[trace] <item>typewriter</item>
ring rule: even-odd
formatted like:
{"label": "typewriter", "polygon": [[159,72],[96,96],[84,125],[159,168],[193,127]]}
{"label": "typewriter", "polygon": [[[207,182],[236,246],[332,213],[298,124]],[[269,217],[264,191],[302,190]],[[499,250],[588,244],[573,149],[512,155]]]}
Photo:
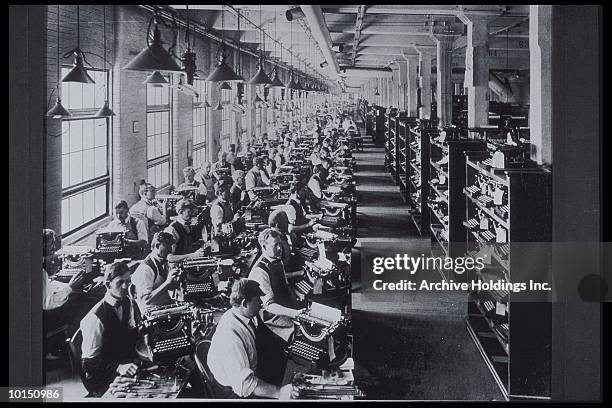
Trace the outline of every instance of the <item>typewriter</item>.
{"label": "typewriter", "polygon": [[293,320],[296,327],[295,335],[292,342],[287,346],[286,351],[289,357],[298,362],[312,365],[322,369],[342,364],[350,354],[349,338],[347,334],[348,320],[340,310],[321,304],[313,302],[308,308]]}
{"label": "typewriter", "polygon": [[194,200],[195,200],[196,196],[198,193],[198,187],[194,186],[185,186],[183,187],[174,191],[174,192],[179,195],[183,198],[188,198]]}
{"label": "typewriter", "polygon": [[319,258],[313,261],[306,261],[304,266],[305,274],[305,278],[314,286],[317,280],[320,280],[322,287],[320,292],[331,292],[343,289],[350,285],[350,278],[345,269],[340,267],[336,264],[325,258]]}
{"label": "typewriter", "polygon": [[100,274],[100,265],[97,259],[93,259],[93,252],[92,248],[83,246],[66,246],[55,253],[61,261],[61,267],[63,268],[54,275],[54,279],[62,282],[67,283],[76,275],[80,273],[84,274],[87,281]]}
{"label": "typewriter", "polygon": [[96,251],[99,256],[105,259],[113,259],[122,257],[125,250],[125,232],[113,231],[111,232],[107,231],[105,232],[98,232],[96,235]]}
{"label": "typewriter", "polygon": [[219,259],[214,257],[203,257],[199,258],[187,259],[183,261],[180,267],[181,271],[179,278],[183,289],[183,299],[186,301],[195,302],[204,301],[205,299],[213,297],[218,294],[217,287],[215,283],[215,274],[218,280],[220,266]]}
{"label": "typewriter", "polygon": [[150,306],[143,315],[143,320],[142,324],[147,341],[147,346],[153,364],[171,362],[177,358],[191,353],[193,348],[191,332],[192,312],[188,304],[176,302],[168,305],[158,306]]}

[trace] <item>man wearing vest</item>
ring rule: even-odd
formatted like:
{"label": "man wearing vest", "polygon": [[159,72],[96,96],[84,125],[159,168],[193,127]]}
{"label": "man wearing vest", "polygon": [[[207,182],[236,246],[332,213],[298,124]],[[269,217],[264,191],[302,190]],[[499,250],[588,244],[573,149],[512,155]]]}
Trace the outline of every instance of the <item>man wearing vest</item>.
{"label": "man wearing vest", "polygon": [[297,240],[301,239],[302,234],[318,230],[318,224],[316,224],[314,219],[310,220],[305,216],[304,209],[304,205],[307,197],[308,191],[307,185],[300,181],[298,181],[291,189],[291,194],[286,204],[285,208],[289,221],[289,233],[295,235]]}
{"label": "man wearing vest", "polygon": [[218,187],[217,194],[217,199],[212,204],[210,213],[212,225],[212,237],[211,248],[213,252],[218,252],[223,245],[223,241],[229,238],[228,233],[235,230],[233,225],[240,218],[240,214],[235,214],[231,207],[230,198],[230,188],[227,184],[223,184]]}
{"label": "man wearing vest", "polygon": [[167,257],[171,252],[175,241],[173,236],[166,232],[158,232],[153,237],[151,244],[152,251],[138,267],[131,278],[136,290],[136,296],[140,310],[144,312],[149,305],[164,305],[174,302],[170,296],[169,291],[177,286],[173,279],[175,270],[169,270]]}
{"label": "man wearing vest", "polygon": [[201,248],[195,251],[193,251],[199,239],[203,239],[206,243],[208,240],[208,235],[206,227],[197,223],[197,219],[194,215],[197,207],[193,201],[189,199],[182,199],[177,202],[175,207],[178,215],[175,219],[164,231],[174,236],[175,244],[172,253],[168,255],[168,262],[180,262],[188,258],[197,257],[203,255],[203,251]]}
{"label": "man wearing vest", "polygon": [[246,191],[248,192],[250,200],[254,200],[258,197],[252,190],[253,188],[262,187],[270,185],[270,181],[266,174],[262,170],[264,166],[262,157],[255,157],[253,162],[253,166],[247,173],[245,179],[245,183]]}
{"label": "man wearing vest", "polygon": [[93,396],[100,396],[104,394],[115,377],[119,375],[130,376],[135,374],[138,369],[135,348],[138,337],[137,325],[140,319],[136,305],[128,297],[128,291],[131,273],[126,262],[115,262],[105,269],[105,284],[107,291],[103,299],[95,305],[80,323],[83,338],[81,347],[82,353],[82,365],[86,378],[84,385]]}
{"label": "man wearing vest", "polygon": [[207,357],[207,364],[213,376],[212,383],[216,398],[252,398],[259,397],[281,399],[297,398],[299,392],[291,383],[281,387],[282,373],[278,373],[278,361],[283,355],[281,350],[272,348],[275,337],[257,315],[263,305],[260,296],[264,295],[257,282],[247,279],[240,279],[233,284],[230,299],[231,308],[222,316],[213,335]]}
{"label": "man wearing vest", "polygon": [[260,259],[253,267],[248,278],[258,282],[263,292],[263,309],[261,315],[263,321],[270,330],[286,342],[288,342],[294,331],[294,325],[292,319],[296,318],[303,310],[295,295],[290,289],[282,260],[283,250],[280,233],[269,228],[260,233],[258,240],[262,250],[262,255]]}
{"label": "man wearing vest", "polygon": [[165,209],[158,208],[153,201],[156,195],[156,187],[149,183],[140,185],[139,192],[141,199],[130,208],[130,214],[134,217],[142,220],[147,228],[148,236],[148,241],[149,243],[155,233],[161,231],[166,224],[166,220]]}
{"label": "man wearing vest", "polygon": [[148,245],[148,236],[146,227],[143,221],[130,215],[128,205],[125,200],[121,200],[114,206],[115,218],[105,229],[108,231],[121,231],[125,232],[126,257],[131,257],[137,259],[142,259],[143,253]]}

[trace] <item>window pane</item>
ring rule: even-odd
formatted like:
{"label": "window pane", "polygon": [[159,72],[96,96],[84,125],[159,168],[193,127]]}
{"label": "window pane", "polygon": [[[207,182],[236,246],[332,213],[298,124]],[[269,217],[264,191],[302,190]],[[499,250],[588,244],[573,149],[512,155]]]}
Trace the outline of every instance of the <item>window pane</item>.
{"label": "window pane", "polygon": [[[83,147],[81,147],[85,150],[88,149],[92,149],[94,146],[94,132],[84,132],[83,135]],[[96,134],[97,136],[97,131]]]}
{"label": "window pane", "polygon": [[65,199],[63,199],[61,205],[61,222],[62,234],[64,234],[68,232],[70,227],[69,212],[69,200]]}
{"label": "window pane", "polygon": [[107,186],[105,185],[95,189],[95,212],[96,216],[98,216],[106,214],[107,191]]}
{"label": "window pane", "polygon": [[70,152],[78,151],[82,149],[82,121],[73,121],[70,126],[70,132],[69,130],[70,140]]}
{"label": "window pane", "polygon": [[84,223],[88,222],[95,218],[95,194],[94,189],[84,192],[83,199],[83,213]]}
{"label": "window pane", "polygon": [[75,83],[70,83],[70,85],[69,89],[70,95],[71,109],[77,109],[82,107],[82,88],[81,84]]}
{"label": "window pane", "polygon": [[68,121],[63,121],[62,124],[62,154],[66,154],[69,153],[70,149],[70,122]]}
{"label": "window pane", "polygon": [[98,177],[103,176],[107,174],[107,149],[104,145],[103,147],[99,147],[95,149],[94,158],[95,168],[95,172],[94,177]]}
{"label": "window pane", "polygon": [[70,173],[70,166],[69,155],[63,155],[62,158],[62,188],[66,188],[70,185],[70,181],[69,177]]}
{"label": "window pane", "polygon": [[92,120],[82,120],[84,121],[79,121],[83,123],[82,133],[83,131],[82,136],[89,135],[93,136],[95,134],[94,131],[94,121]]}
{"label": "window pane", "polygon": [[83,151],[83,179],[88,180],[94,178],[95,163],[94,158],[94,151],[95,150],[92,149]]}
{"label": "window pane", "polygon": [[82,152],[77,152],[69,154],[70,166],[70,185],[73,185],[81,183],[83,179],[82,176]]}
{"label": "window pane", "polygon": [[157,131],[162,132],[168,132],[169,130],[169,123],[168,125],[169,119],[169,112],[162,112],[158,115],[160,115],[161,121],[161,125],[159,130]]}
{"label": "window pane", "polygon": [[96,148],[97,147],[102,146],[106,146],[107,144],[107,130],[108,124],[107,119],[99,119],[95,121]]}
{"label": "window pane", "polygon": [[169,184],[169,162],[164,162],[161,167],[162,168],[161,175],[161,181],[162,185]]}
{"label": "window pane", "polygon": [[155,149],[154,142],[154,138],[152,137],[147,137],[147,160],[153,159],[155,155],[154,152],[154,147]]}
{"label": "window pane", "polygon": [[163,113],[159,112],[160,113],[155,113],[155,128],[154,133],[157,134],[161,133],[162,131],[162,119]]}
{"label": "window pane", "polygon": [[83,108],[92,108],[96,105],[94,105],[95,85],[93,84],[84,84],[82,85],[83,93]]}
{"label": "window pane", "polygon": [[147,120],[146,118],[147,124],[147,135],[151,135],[154,134],[154,124],[155,126],[154,119],[154,113],[147,113]]}
{"label": "window pane", "polygon": [[169,144],[170,142],[169,133],[166,133],[161,136],[162,144],[162,150],[161,154],[164,155],[168,155],[169,153]]}
{"label": "window pane", "polygon": [[82,194],[78,194],[69,198],[70,202],[69,207],[70,215],[69,213],[70,221],[70,230],[74,229],[83,224],[82,207]]}
{"label": "window pane", "polygon": [[149,168],[147,172],[147,181],[157,187],[159,187],[159,186],[155,180],[154,177],[154,168]]}
{"label": "window pane", "polygon": [[155,143],[155,157],[160,157],[162,154],[162,135],[159,135],[159,134],[154,137]]}
{"label": "window pane", "polygon": [[159,185],[163,185],[162,176],[161,165],[159,165],[155,167],[155,178],[159,184]]}

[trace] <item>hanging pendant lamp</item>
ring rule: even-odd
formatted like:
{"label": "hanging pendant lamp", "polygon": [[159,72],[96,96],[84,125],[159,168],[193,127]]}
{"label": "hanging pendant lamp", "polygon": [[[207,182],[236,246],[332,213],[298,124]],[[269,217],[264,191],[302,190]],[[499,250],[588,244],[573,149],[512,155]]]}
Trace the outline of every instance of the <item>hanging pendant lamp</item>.
{"label": "hanging pendant lamp", "polygon": [[[104,104],[97,112],[94,116],[99,118],[106,117],[115,116],[115,114],[109,106],[108,89],[106,84],[105,86],[106,96]],[[106,70],[106,10],[106,6],[102,6],[104,7],[103,22],[104,26],[103,27],[104,61],[104,67]]]}
{"label": "hanging pendant lamp", "polygon": [[220,90],[232,90],[232,89],[231,85],[227,82],[223,82],[219,87]]}
{"label": "hanging pendant lamp", "polygon": [[166,85],[169,83],[168,82],[164,76],[158,71],[155,71],[151,74],[150,74],[144,82],[145,84],[160,85]]}
{"label": "hanging pendant lamp", "polygon": [[222,11],[221,15],[222,21],[222,28],[221,26],[222,34],[221,45],[217,52],[217,58],[218,62],[215,68],[206,79],[207,81],[212,82],[244,81],[244,78],[236,74],[233,69],[228,66],[225,61],[227,57],[226,51],[224,47],[224,7],[222,4]]}
{"label": "hanging pendant lamp", "polygon": [[146,71],[159,71],[182,72],[181,67],[177,64],[172,56],[164,49],[160,31],[158,25],[158,17],[157,12],[152,18],[154,21],[153,39],[151,44],[148,44],[148,32],[147,35],[147,46],[124,67],[125,70]]}
{"label": "hanging pendant lamp", "polygon": [[279,78],[278,75],[277,67],[276,66],[273,70],[274,75],[273,76],[272,81],[270,85],[270,87],[275,88],[281,88],[285,87],[285,86]]}
{"label": "hanging pendant lamp", "polygon": [[219,111],[223,110],[223,105],[221,104],[221,100],[219,100],[217,105],[212,109],[215,111]]}
{"label": "hanging pendant lamp", "polygon": [[72,53],[74,58],[73,68],[66,74],[62,80],[62,82],[91,83],[96,83],[87,72],[84,66],[84,56],[83,52],[80,48],[80,9],[78,4],[77,7],[77,44],[76,48],[71,51],[66,55],[64,56],[65,58]]}
{"label": "hanging pendant lamp", "polygon": [[[61,71],[60,66],[60,47],[59,40],[60,36],[59,15],[60,17],[59,4],[57,7],[57,83],[56,88],[58,96],[57,96],[55,105],[46,113],[46,115],[55,119],[59,119],[71,116],[70,112],[64,108],[61,102],[60,91],[60,75]],[[55,90],[52,91],[55,92]]]}
{"label": "hanging pendant lamp", "polygon": [[263,60],[264,62],[263,56],[260,56],[259,59],[258,68],[257,72],[254,77],[249,80],[249,84],[252,85],[271,85],[272,81],[269,77],[265,72],[263,66]]}

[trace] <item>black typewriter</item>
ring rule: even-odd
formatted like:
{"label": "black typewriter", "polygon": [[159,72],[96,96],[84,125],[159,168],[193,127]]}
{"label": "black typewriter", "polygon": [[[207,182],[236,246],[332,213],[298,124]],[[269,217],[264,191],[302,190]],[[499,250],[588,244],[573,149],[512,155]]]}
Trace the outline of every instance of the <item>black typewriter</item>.
{"label": "black typewriter", "polygon": [[307,300],[313,292],[313,285],[306,279],[301,279],[293,285],[294,291],[299,300],[302,301]]}
{"label": "black typewriter", "polygon": [[347,335],[348,319],[337,309],[313,302],[308,308],[294,319],[296,327],[295,335],[291,343],[287,346],[286,351],[289,357],[299,363],[312,365],[322,369],[342,364],[350,354],[350,341]]}
{"label": "black typewriter", "polygon": [[213,275],[219,272],[219,262],[218,258],[212,257],[205,257],[201,258],[189,259],[183,261],[181,267],[180,279],[183,290],[183,300],[193,302],[199,302],[215,296],[218,292]]}
{"label": "black typewriter", "polygon": [[153,364],[171,362],[182,356],[190,354],[193,350],[193,343],[191,334],[192,312],[189,306],[183,303],[174,303],[169,305],[159,306],[150,306],[143,315],[143,323],[144,331],[147,335],[147,346],[149,350]]}
{"label": "black typewriter", "polygon": [[125,232],[112,231],[114,232],[98,232],[96,235],[96,251],[98,255],[108,259],[109,258],[118,258],[122,256],[125,250]]}

